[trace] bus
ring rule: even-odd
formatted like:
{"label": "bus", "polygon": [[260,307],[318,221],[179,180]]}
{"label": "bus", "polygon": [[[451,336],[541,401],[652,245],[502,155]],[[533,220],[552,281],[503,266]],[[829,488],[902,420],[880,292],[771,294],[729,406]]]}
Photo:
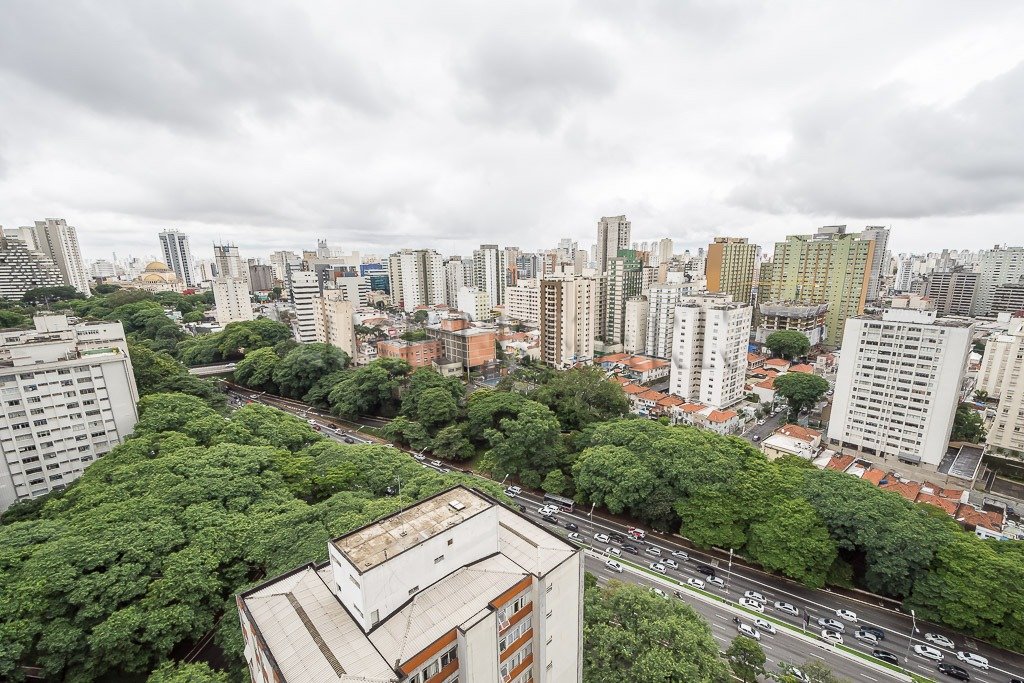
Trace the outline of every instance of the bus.
{"label": "bus", "polygon": [[544,496],[544,503],[558,506],[563,512],[572,512],[574,508],[574,501],[571,499],[553,494],[547,493]]}

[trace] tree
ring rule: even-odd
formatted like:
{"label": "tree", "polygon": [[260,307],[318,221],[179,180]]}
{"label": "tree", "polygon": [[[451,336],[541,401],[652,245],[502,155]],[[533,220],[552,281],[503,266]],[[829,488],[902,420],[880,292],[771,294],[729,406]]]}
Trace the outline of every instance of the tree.
{"label": "tree", "polygon": [[726,657],[733,672],[744,683],[756,683],[757,677],[765,675],[765,668],[766,656],[758,641],[743,635],[736,635],[726,652]]}
{"label": "tree", "polygon": [[817,660],[808,660],[802,664],[799,668],[803,674],[807,683],[841,683],[840,679],[833,674],[826,664]]}
{"label": "tree", "polygon": [[433,430],[440,426],[451,424],[456,418],[458,414],[458,406],[450,392],[440,386],[424,390],[419,397],[416,410],[418,421],[429,430]]}
{"label": "tree", "polygon": [[953,426],[950,441],[964,441],[972,443],[977,443],[984,439],[986,435],[983,421],[975,408],[967,403],[959,403],[955,413]]}
{"label": "tree", "polygon": [[629,404],[625,394],[620,386],[606,379],[602,370],[598,368],[580,368],[557,373],[546,383],[531,394],[530,398],[547,406],[557,415],[563,431],[579,431],[591,423],[608,420],[626,415],[629,411]]}
{"label": "tree", "polygon": [[[443,377],[433,369],[424,367],[416,370],[409,376],[401,401],[401,413],[410,418],[419,420],[430,427],[448,423],[455,419],[458,409],[458,404],[463,400],[465,391],[460,379]],[[421,406],[427,391],[437,389],[451,398],[451,403],[443,400],[437,392],[432,392],[427,399],[433,406]],[[436,417],[428,415],[432,409],[442,410],[442,415]],[[444,405],[438,405],[438,401],[443,401]]]}
{"label": "tree", "polygon": [[333,414],[345,417],[356,417],[360,415],[387,414],[394,414],[397,401],[397,393],[403,379],[412,368],[405,360],[385,358],[376,360],[367,365],[349,371],[340,382],[335,385],[328,395],[328,400]]}
{"label": "tree", "polygon": [[166,353],[152,350],[144,345],[129,343],[129,352],[132,362],[133,373],[140,396],[161,393],[180,393],[194,396],[203,400],[212,408],[222,412],[226,407],[226,397],[213,382],[190,375],[185,368]]}
{"label": "tree", "polygon": [[237,363],[233,374],[235,381],[242,385],[256,390],[277,393],[277,385],[273,378],[274,372],[281,360],[271,347],[265,347],[250,352],[241,360]]}
{"label": "tree", "polygon": [[643,587],[613,582],[606,589],[592,587],[584,594],[584,644],[583,679],[585,683],[663,683],[667,681],[685,681],[689,683],[727,683],[730,673],[719,656],[718,648],[708,625],[688,606],[677,600],[665,600]]}
{"label": "tree", "polygon": [[819,376],[807,373],[787,373],[774,378],[774,389],[777,394],[787,400],[789,407],[791,421],[796,421],[801,411],[806,407],[813,406],[825,393],[830,388],[828,382]]}
{"label": "tree", "polygon": [[542,483],[542,488],[545,492],[560,495],[567,493],[569,483],[564,473],[560,470],[555,469],[547,474]]}
{"label": "tree", "polygon": [[147,678],[146,683],[229,683],[229,678],[226,673],[213,670],[205,662],[187,663],[180,663],[168,662],[162,665]]}
{"label": "tree", "polygon": [[829,570],[837,556],[837,549],[819,515],[806,501],[799,499],[782,500],[770,508],[766,517],[752,524],[746,549],[749,557],[767,569],[777,571],[815,588],[823,587]]}
{"label": "tree", "polygon": [[73,299],[86,299],[85,295],[71,286],[65,285],[32,288],[26,291],[22,298],[23,302],[30,305],[42,304]]}
{"label": "tree", "polygon": [[476,453],[472,443],[466,438],[463,424],[451,424],[437,432],[433,439],[431,447],[432,452],[442,458],[458,461],[470,460]]}
{"label": "tree", "polygon": [[417,324],[422,325],[426,322],[429,316],[428,311],[421,309],[414,312],[412,316],[412,321]]}
{"label": "tree", "polygon": [[527,400],[527,404],[521,409],[516,417],[508,417],[500,420],[496,429],[487,429],[485,436],[492,447],[480,464],[480,468],[489,469],[493,475],[516,474],[527,487],[538,488],[545,474],[561,465],[563,448],[558,420],[546,406]]}
{"label": "tree", "polygon": [[320,378],[347,367],[350,359],[347,353],[332,345],[320,343],[301,344],[289,352],[273,369],[272,378],[277,387],[280,395],[301,400]]}
{"label": "tree", "polygon": [[400,339],[409,342],[417,342],[427,340],[427,334],[425,330],[410,330],[400,334]]}
{"label": "tree", "polygon": [[14,328],[23,327],[29,325],[30,321],[28,317],[17,311],[11,310],[0,310],[0,328]]}
{"label": "tree", "polygon": [[794,330],[779,330],[770,334],[765,340],[765,344],[771,351],[774,356],[790,359],[806,354],[810,348],[809,339],[801,332]]}

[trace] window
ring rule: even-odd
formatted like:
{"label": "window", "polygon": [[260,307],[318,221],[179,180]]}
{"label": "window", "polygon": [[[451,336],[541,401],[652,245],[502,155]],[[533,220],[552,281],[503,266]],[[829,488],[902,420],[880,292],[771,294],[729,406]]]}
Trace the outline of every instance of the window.
{"label": "window", "polygon": [[444,555],[440,555],[434,559],[434,564],[438,564],[444,560]]}

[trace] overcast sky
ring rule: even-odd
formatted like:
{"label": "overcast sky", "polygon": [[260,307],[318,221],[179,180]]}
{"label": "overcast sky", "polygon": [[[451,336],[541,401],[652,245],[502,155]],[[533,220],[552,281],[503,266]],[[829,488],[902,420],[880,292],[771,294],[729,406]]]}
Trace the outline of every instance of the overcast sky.
{"label": "overcast sky", "polygon": [[63,217],[77,227],[86,258],[155,254],[158,230],[177,226],[190,234],[194,255],[211,258],[213,240],[234,241],[246,256],[265,256],[270,250],[313,248],[319,236],[334,246],[384,254],[399,247],[434,247],[446,254],[467,253],[482,241],[545,249],[564,236],[593,243],[599,216],[627,214],[636,240],[673,237],[678,249],[705,245],[714,234],[745,236],[762,244],[827,223],[892,225],[894,251],[984,247],[1024,240],[1024,1],[789,2],[554,2],[281,2],[270,0],[179,2],[5,0],[0,15],[0,224],[11,228],[44,217]]}

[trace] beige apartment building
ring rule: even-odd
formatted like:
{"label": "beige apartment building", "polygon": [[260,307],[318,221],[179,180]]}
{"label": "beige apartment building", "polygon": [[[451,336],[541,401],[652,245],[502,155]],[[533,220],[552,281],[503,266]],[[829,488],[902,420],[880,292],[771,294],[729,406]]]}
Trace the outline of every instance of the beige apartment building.
{"label": "beige apartment building", "polygon": [[709,245],[705,265],[705,274],[707,282],[707,290],[711,293],[725,293],[731,295],[733,301],[744,303],[751,302],[755,271],[760,249],[758,245],[749,243],[747,238],[716,237],[713,242]]}
{"label": "beige apartment building", "polygon": [[590,364],[594,356],[594,341],[597,324],[597,302],[599,287],[597,279],[585,277],[544,278],[540,284],[540,334],[541,358],[544,363],[554,368],[567,368],[579,363]]}

